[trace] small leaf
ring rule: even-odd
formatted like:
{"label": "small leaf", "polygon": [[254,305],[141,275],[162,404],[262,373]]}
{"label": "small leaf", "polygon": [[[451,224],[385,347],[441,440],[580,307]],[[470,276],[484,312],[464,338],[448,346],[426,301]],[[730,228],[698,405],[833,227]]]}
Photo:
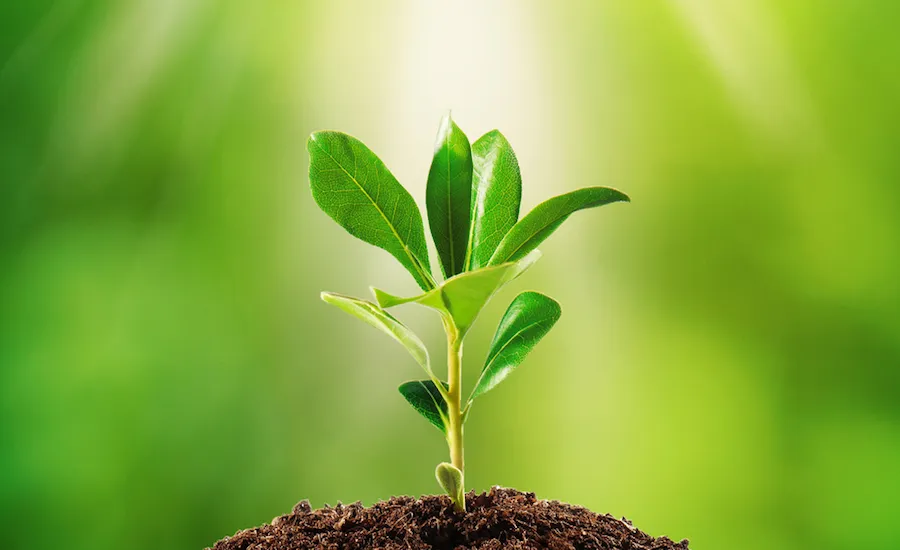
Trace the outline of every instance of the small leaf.
{"label": "small leaf", "polygon": [[400,297],[393,295],[375,287],[369,287],[377,304],[383,308],[388,308],[416,301],[423,295],[419,295],[410,297]]}
{"label": "small leaf", "polygon": [[427,180],[426,197],[429,224],[445,278],[451,277],[463,271],[470,229],[470,217],[473,165],[471,150],[468,138],[452,120],[449,113],[441,122],[433,159]]}
{"label": "small leaf", "polygon": [[435,475],[438,482],[450,498],[457,510],[465,513],[465,500],[463,476],[462,472],[452,464],[444,462],[439,464],[436,469]]}
{"label": "small leaf", "polygon": [[489,265],[495,265],[516,260],[534,249],[557,229],[571,214],[579,210],[596,207],[615,202],[629,201],[628,196],[614,189],[603,187],[592,187],[578,190],[554,197],[540,204],[514,225],[503,238],[490,260]]}
{"label": "small leaf", "polygon": [[446,311],[441,293],[439,288],[417,295],[410,297],[402,297],[396,296],[374,287],[369,287],[378,305],[385,309],[409,303],[416,303],[427,306],[440,311]]}
{"label": "small leaf", "polygon": [[[441,392],[433,381],[428,380],[410,381],[399,386],[399,391],[411,406],[431,423],[445,433],[447,429],[447,404]],[[445,383],[441,382],[446,390],[449,386]]]}
{"label": "small leaf", "polygon": [[367,301],[335,293],[323,292],[321,296],[322,300],[343,310],[387,334],[405,347],[410,354],[422,367],[430,377],[434,378],[427,350],[421,340],[407,327],[377,305]]}
{"label": "small leaf", "polygon": [[531,254],[515,262],[511,262],[462,274],[445,282],[441,288],[444,303],[461,334],[465,334],[472,325],[480,312],[493,295],[508,283],[518,277],[529,268],[541,257],[541,253],[536,250]]}
{"label": "small leaf", "polygon": [[517,158],[512,148],[504,136],[498,130],[492,130],[477,140],[472,147],[474,174],[473,178],[472,221],[466,270],[473,270],[486,266],[504,235],[514,226],[518,218],[521,198],[521,177]]}
{"label": "small leaf", "polygon": [[423,290],[429,290],[435,286],[430,270],[422,218],[414,200],[374,153],[358,140],[346,134],[329,131],[312,133],[307,145],[310,156],[309,178],[313,197],[322,210],[355,237],[388,251],[410,272]]}
{"label": "small leaf", "polygon": [[549,331],[561,315],[561,308],[555,300],[536,292],[524,292],[515,298],[502,318],[490,347],[486,363],[471,395],[469,402],[493,388],[508,376],[525,358],[531,350]]}
{"label": "small leaf", "polygon": [[376,300],[380,306],[386,308],[413,302],[441,311],[451,316],[457,329],[463,334],[471,327],[480,311],[493,295],[506,284],[519,276],[539,259],[541,255],[539,251],[535,250],[518,261],[480,269],[463,273],[449,279],[436,288],[424,294],[409,298],[398,297],[374,288],[372,290]]}

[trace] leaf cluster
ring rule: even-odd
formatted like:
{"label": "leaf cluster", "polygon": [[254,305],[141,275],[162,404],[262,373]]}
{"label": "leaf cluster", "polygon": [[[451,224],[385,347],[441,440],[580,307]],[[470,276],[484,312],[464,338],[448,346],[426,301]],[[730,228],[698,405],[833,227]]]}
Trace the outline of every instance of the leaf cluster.
{"label": "leaf cluster", "polygon": [[[313,132],[307,144],[310,157],[309,178],[313,197],[321,209],[352,235],[393,255],[422,289],[418,295],[403,297],[373,287],[373,301],[325,292],[323,300],[363,320],[401,343],[427,374],[427,379],[407,382],[398,387],[401,394],[425,419],[446,433],[448,385],[434,374],[427,349],[411,330],[386,310],[402,304],[414,303],[439,311],[449,335],[462,340],[491,296],[520,275],[541,257],[537,249],[573,212],[629,199],[624,193],[607,187],[584,188],[551,198],[519,219],[522,181],[517,157],[507,139],[496,129],[471,142],[448,114],[440,126],[427,179],[426,198],[428,224],[443,276],[441,283],[434,278],[428,255],[423,220],[414,199],[373,152],[356,138],[334,131]],[[562,310],[555,300],[537,292],[525,292],[516,296],[503,315],[478,379],[465,405],[463,419],[467,418],[471,402],[503,382],[559,319]],[[451,470],[444,470],[442,483],[455,484]]]}

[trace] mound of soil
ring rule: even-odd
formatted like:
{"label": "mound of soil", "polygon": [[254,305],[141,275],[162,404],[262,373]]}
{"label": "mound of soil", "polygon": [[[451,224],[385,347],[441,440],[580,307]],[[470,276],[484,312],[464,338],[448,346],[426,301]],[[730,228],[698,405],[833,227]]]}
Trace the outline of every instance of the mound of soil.
{"label": "mound of soil", "polygon": [[425,496],[418,500],[399,496],[365,509],[358,503],[345,506],[340,504],[313,511],[306,500],[296,505],[291,514],[275,518],[271,524],[239,532],[216,543],[212,550],[302,550],[313,549],[346,550],[376,549],[393,550],[484,550],[517,549],[688,550],[688,541],[674,542],[665,537],[654,538],[636,529],[627,520],[596,514],[586,509],[552,501],[537,500],[533,493],[523,493],[509,489],[494,488],[488,493],[477,494],[473,491],[466,496],[467,514],[456,513],[447,496]]}

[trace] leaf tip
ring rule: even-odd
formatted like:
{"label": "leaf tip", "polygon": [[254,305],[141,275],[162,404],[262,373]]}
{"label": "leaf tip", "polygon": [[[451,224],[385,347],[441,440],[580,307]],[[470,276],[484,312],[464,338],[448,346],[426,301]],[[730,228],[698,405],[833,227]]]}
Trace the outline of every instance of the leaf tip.
{"label": "leaf tip", "polygon": [[449,109],[441,119],[434,147],[435,154],[440,150],[444,143],[453,132],[454,125],[452,119],[452,113]]}
{"label": "leaf tip", "polygon": [[[314,154],[319,153],[327,147],[327,144],[324,138],[326,134],[334,134],[334,132],[323,130],[318,130],[311,133],[308,138],[306,145],[308,153],[312,156]],[[312,169],[312,161],[309,168]]]}
{"label": "leaf tip", "polygon": [[515,298],[515,300],[520,300],[524,302],[533,302],[547,308],[551,318],[554,322],[559,319],[562,309],[560,303],[551,297],[536,291],[525,291]]}
{"label": "leaf tip", "polygon": [[387,308],[396,305],[396,298],[389,294],[375,287],[370,286],[370,291],[375,301],[379,306],[383,308]]}
{"label": "leaf tip", "polygon": [[610,202],[631,202],[630,196],[623,192],[617,189],[610,187],[606,187],[605,189],[610,192],[613,196],[613,200]]}

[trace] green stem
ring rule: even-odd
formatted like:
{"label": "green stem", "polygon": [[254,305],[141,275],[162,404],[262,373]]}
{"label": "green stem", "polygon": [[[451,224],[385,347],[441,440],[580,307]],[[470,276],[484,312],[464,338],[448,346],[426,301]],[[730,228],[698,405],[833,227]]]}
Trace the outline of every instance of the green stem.
{"label": "green stem", "polygon": [[458,510],[465,512],[464,463],[463,420],[461,403],[462,387],[462,339],[458,330],[451,320],[446,320],[444,325],[448,340],[448,398],[447,402],[448,422],[448,430],[447,437],[452,465],[458,469],[463,475],[459,494],[456,499],[451,495]]}

